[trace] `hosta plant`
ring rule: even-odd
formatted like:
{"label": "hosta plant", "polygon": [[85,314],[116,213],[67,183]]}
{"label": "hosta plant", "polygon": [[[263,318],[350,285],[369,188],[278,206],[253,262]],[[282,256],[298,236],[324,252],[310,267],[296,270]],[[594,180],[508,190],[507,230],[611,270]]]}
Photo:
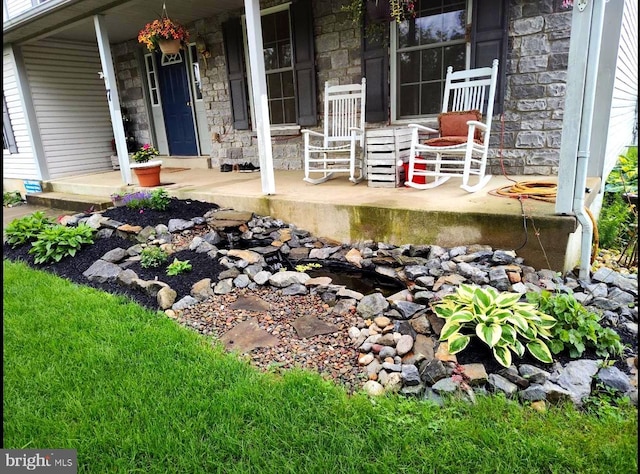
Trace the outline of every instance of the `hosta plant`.
{"label": "hosta plant", "polygon": [[46,228],[39,233],[28,253],[35,255],[34,262],[40,264],[52,262],[58,262],[63,258],[70,256],[73,257],[82,246],[94,243],[94,234],[95,230],[86,224],[80,224],[74,227],[59,225],[54,225]]}
{"label": "hosta plant", "polygon": [[526,348],[532,356],[545,363],[552,363],[551,353],[544,340],[551,337],[550,329],[557,323],[554,318],[537,310],[535,305],[525,302],[520,302],[521,295],[517,293],[499,292],[491,287],[483,288],[472,285],[461,285],[455,293],[445,296],[431,307],[436,315],[446,321],[441,331],[440,340],[448,342],[449,353],[455,354],[465,349],[474,335],[490,347],[495,358],[502,366],[510,367],[513,353],[522,358]]}
{"label": "hosta plant", "polygon": [[37,211],[22,218],[15,219],[6,226],[5,231],[6,242],[14,248],[25,243],[34,241],[39,233],[45,229],[54,225],[53,221],[41,211]]}
{"label": "hosta plant", "polygon": [[167,266],[166,274],[170,276],[175,276],[192,270],[192,266],[188,260],[182,261],[174,257],[174,261]]}

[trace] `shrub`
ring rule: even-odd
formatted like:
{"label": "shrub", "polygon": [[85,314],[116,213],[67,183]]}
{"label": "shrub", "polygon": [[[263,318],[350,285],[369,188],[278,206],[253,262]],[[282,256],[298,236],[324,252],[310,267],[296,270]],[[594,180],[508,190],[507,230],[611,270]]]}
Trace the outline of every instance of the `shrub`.
{"label": "shrub", "polygon": [[633,206],[628,203],[620,193],[605,193],[602,208],[598,222],[598,230],[599,244],[601,248],[609,249],[622,250],[626,245],[630,237],[629,232],[631,228],[631,224],[636,220],[635,218]]}
{"label": "shrub", "polygon": [[84,245],[93,243],[94,229],[85,224],[81,224],[75,227],[59,225],[55,225],[45,228],[38,234],[36,239],[33,243],[29,253],[35,255],[34,263],[38,264],[52,262],[58,262],[63,258],[70,256],[74,256],[79,249]]}
{"label": "shrub", "polygon": [[552,358],[548,348],[543,340],[550,337],[550,329],[556,322],[554,318],[537,310],[533,304],[519,301],[522,295],[515,293],[500,292],[491,287],[483,288],[471,285],[460,285],[456,293],[447,295],[439,302],[433,305],[433,310],[438,317],[443,318],[446,322],[441,331],[440,340],[447,340],[450,353],[454,354],[466,348],[474,334],[492,349],[495,359],[503,366],[510,367],[512,359],[511,351],[522,358],[526,347],[533,356],[542,362],[551,363]]}
{"label": "shrub", "polygon": [[21,203],[24,201],[23,200],[19,191],[15,191],[11,192],[3,192],[3,206],[8,207],[10,207],[15,204]]}
{"label": "shrub", "polygon": [[34,241],[37,235],[46,228],[51,226],[55,223],[41,211],[36,211],[30,215],[11,221],[5,229],[6,242],[14,248],[25,243]]}
{"label": "shrub", "polygon": [[623,347],[618,334],[612,329],[602,327],[599,323],[601,316],[588,310],[570,294],[553,294],[546,289],[539,293],[527,293],[527,300],[538,306],[540,310],[555,317],[558,323],[551,330],[552,338],[548,344],[554,355],[568,349],[570,358],[579,358],[587,348],[593,348],[598,356],[605,357],[622,355]]}
{"label": "shrub", "polygon": [[168,257],[168,253],[156,246],[150,246],[143,249],[141,253],[141,257],[140,264],[144,268],[158,267],[167,261]]}
{"label": "shrub", "polygon": [[176,257],[173,262],[169,265],[168,265],[166,273],[170,276],[175,276],[192,270],[192,266],[188,260],[184,261],[180,261]]}

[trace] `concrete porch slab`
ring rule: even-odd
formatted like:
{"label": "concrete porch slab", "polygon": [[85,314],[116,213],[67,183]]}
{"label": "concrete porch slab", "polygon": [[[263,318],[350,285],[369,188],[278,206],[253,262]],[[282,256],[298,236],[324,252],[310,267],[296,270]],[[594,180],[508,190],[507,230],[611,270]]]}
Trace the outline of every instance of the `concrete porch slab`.
{"label": "concrete porch slab", "polygon": [[[263,195],[260,173],[221,172],[216,169],[189,169],[161,175],[161,187],[176,197],[216,203],[222,207],[278,218],[316,235],[347,243],[369,240],[397,245],[410,244],[429,244],[450,247],[473,244],[485,244],[497,249],[514,250],[531,266],[565,272],[572,269],[578,261],[578,253],[570,241],[579,227],[575,216],[555,215],[555,204],[528,198],[514,199],[496,195],[496,190],[523,181],[555,181],[555,177],[511,176],[495,176],[483,190],[470,194],[460,188],[460,180],[454,178],[434,189],[424,190],[403,187],[393,188],[373,188],[364,182],[354,185],[341,175],[318,186],[303,182],[303,171],[275,171],[275,195]],[[107,198],[113,192],[144,189],[137,186],[124,186],[119,171],[96,174],[59,179],[43,182],[43,189],[49,191],[93,195]],[[598,179],[589,179],[587,184],[591,191],[587,196],[587,205],[597,193],[600,183]]]}

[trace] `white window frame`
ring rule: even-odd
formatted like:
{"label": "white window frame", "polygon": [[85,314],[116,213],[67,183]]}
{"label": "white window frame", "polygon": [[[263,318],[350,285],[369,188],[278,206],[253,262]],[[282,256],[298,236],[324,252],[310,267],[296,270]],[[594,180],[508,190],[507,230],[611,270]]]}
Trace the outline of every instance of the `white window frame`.
{"label": "white window frame", "polygon": [[[152,53],[148,53],[144,55],[144,59],[146,74],[147,84],[149,91],[149,99],[152,107],[161,107],[162,105],[161,97],[159,87],[157,69],[155,55]],[[155,87],[152,87],[151,77],[152,73],[155,80]],[[153,97],[154,97],[153,91],[156,91],[157,103],[154,103]],[[152,70],[149,69],[149,65],[148,58],[151,58],[151,64]]]}
{"label": "white window frame", "polygon": [[[405,119],[398,118],[399,108],[397,102],[398,99],[397,86],[398,75],[397,70],[397,58],[398,48],[397,35],[398,24],[394,21],[390,21],[390,46],[389,50],[390,58],[390,97],[391,123],[402,125],[416,122],[425,123],[437,124],[437,114],[433,114]],[[471,49],[471,44],[468,40],[465,45],[465,67],[470,69]],[[472,13],[472,0],[466,0],[466,13],[467,11],[466,22],[467,26],[471,23]]]}
{"label": "white window frame", "polygon": [[[252,90],[252,85],[249,55],[248,48],[248,43],[246,23],[246,15],[242,15],[243,43],[245,58],[245,63],[247,66],[247,78],[249,90]],[[276,124],[270,126],[270,130],[276,132],[290,132],[295,133],[300,130],[300,126],[296,123]],[[260,13],[261,16],[277,13],[284,10],[290,11],[291,2],[285,2],[283,4],[261,10]],[[253,95],[249,93],[249,103],[250,109],[252,130],[255,130],[256,119],[254,110]],[[292,50],[292,71],[294,68],[294,45],[292,40],[291,46]],[[297,89],[295,92],[295,96],[297,99]]]}

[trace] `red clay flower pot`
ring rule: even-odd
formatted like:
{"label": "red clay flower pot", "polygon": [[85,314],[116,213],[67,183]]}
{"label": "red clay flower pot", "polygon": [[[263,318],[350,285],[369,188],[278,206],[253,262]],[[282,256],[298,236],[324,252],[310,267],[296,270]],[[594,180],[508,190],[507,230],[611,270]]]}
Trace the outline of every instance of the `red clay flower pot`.
{"label": "red clay flower pot", "polygon": [[142,167],[132,167],[138,180],[140,186],[145,187],[152,187],[160,185],[160,178],[161,164],[158,164],[154,166]]}

